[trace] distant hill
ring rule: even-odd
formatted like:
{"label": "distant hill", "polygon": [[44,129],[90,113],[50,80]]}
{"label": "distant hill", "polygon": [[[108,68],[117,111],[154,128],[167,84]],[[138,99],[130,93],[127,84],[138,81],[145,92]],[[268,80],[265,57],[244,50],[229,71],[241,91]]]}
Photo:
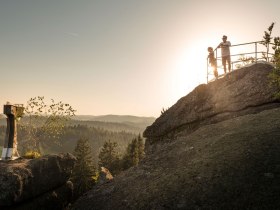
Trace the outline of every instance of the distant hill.
{"label": "distant hill", "polygon": [[123,131],[135,133],[141,133],[145,130],[147,126],[151,125],[155,120],[155,118],[153,117],[143,117],[127,115],[104,115],[100,116],[84,115],[78,115],[71,118],[73,119],[70,123],[71,125],[75,124],[86,125],[92,127],[96,127],[112,131]]}
{"label": "distant hill", "polygon": [[[84,115],[77,115],[72,117],[72,121],[71,121],[67,124],[72,125],[87,125],[87,126],[100,128],[111,131],[123,131],[135,133],[141,133],[145,130],[147,126],[151,125],[155,120],[155,118],[153,117],[143,117],[127,115],[104,115],[100,116]],[[0,118],[0,126],[6,125],[6,119],[2,118],[1,120]],[[23,116],[22,121],[26,120]]]}
{"label": "distant hill", "polygon": [[150,124],[143,123],[139,124],[130,122],[118,123],[120,122],[113,122],[95,121],[77,120],[70,120],[72,121],[68,122],[68,125],[72,126],[75,125],[82,125],[90,127],[98,128],[103,129],[109,131],[118,132],[122,131],[138,134],[140,133],[142,136],[143,131],[147,128],[146,127],[150,125]]}
{"label": "distant hill", "polygon": [[152,124],[155,120],[155,118],[153,117],[143,117],[127,115],[102,115],[98,116],[88,115],[77,115],[71,118],[75,120],[88,121],[95,121],[110,122],[125,123],[125,122],[136,123],[140,124],[138,123]]}

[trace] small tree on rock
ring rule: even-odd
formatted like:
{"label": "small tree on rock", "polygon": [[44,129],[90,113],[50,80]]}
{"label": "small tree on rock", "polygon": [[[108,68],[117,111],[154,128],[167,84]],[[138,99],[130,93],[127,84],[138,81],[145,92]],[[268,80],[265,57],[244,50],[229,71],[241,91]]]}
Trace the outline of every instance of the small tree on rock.
{"label": "small tree on rock", "polygon": [[75,110],[68,104],[61,101],[56,103],[52,98],[51,103],[47,104],[44,97],[39,96],[30,99],[27,103],[24,114],[25,116],[19,125],[19,130],[24,131],[24,136],[20,146],[24,152],[32,150],[40,153],[41,147],[44,143],[44,137],[48,137],[54,141],[55,143],[59,144],[58,140],[59,136],[63,133],[67,121],[71,119],[70,117],[75,115],[76,110]]}
{"label": "small tree on rock", "polygon": [[263,59],[264,57],[266,61],[269,61],[269,49],[271,41],[273,37],[271,36],[273,28],[275,23],[273,21],[269,27],[268,26],[268,31],[264,31],[265,35],[264,34],[263,39],[261,43],[265,46],[267,51],[266,50],[266,55],[264,52],[263,55]]}
{"label": "small tree on rock", "polygon": [[275,98],[280,99],[280,37],[274,37],[274,38],[271,36],[272,30],[275,24],[276,23],[272,22],[268,29],[268,33],[266,30],[265,33],[262,43],[266,46],[267,50],[267,55],[266,60],[268,60],[269,45],[272,39],[273,39],[274,42],[272,48],[274,50],[273,61],[275,65],[274,69],[273,70],[269,75],[269,78],[271,82],[271,84],[275,85],[278,89],[278,90],[275,94]]}

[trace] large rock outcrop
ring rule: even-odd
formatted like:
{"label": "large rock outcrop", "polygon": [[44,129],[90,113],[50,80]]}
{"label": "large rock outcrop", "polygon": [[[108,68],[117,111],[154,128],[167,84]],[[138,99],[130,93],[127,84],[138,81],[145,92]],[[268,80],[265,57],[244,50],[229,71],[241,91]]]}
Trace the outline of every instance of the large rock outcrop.
{"label": "large rock outcrop", "polygon": [[260,111],[274,107],[279,106],[278,101],[273,97],[277,87],[269,86],[268,75],[274,67],[267,63],[257,63],[233,72],[225,77],[216,81],[206,85],[204,84],[198,86],[189,94],[181,99],[164,113],[150,126],[144,131],[144,136],[148,138],[147,144],[150,144],[165,137],[171,138],[177,135],[175,134],[181,130],[192,131],[204,125],[218,122],[238,116],[251,113],[255,113]]}
{"label": "large rock outcrop", "polygon": [[68,152],[67,154],[49,155],[36,159],[19,159],[11,161],[0,161],[0,209],[61,209],[61,207],[69,202],[72,197],[73,185],[68,180],[71,174],[76,158]]}
{"label": "large rock outcrop", "polygon": [[280,190],[280,104],[273,96],[276,88],[269,85],[267,77],[273,66],[266,64],[259,63],[233,72],[215,82],[197,87],[193,92],[181,99],[172,107],[156,120],[145,132],[148,147],[145,159],[136,167],[130,169],[116,177],[111,181],[95,187],[83,196],[72,206],[72,210],[133,209],[156,209],[160,210],[167,209],[256,209],[260,210],[267,209],[280,209],[280,202],[279,198]]}

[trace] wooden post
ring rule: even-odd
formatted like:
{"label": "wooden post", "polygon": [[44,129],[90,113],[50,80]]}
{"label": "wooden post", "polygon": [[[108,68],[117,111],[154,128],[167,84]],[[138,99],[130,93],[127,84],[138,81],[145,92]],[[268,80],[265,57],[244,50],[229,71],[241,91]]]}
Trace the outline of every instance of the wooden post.
{"label": "wooden post", "polygon": [[19,157],[19,154],[17,150],[17,118],[22,116],[23,115],[24,107],[22,106],[11,105],[7,104],[8,105],[4,105],[4,113],[7,117],[7,125],[6,134],[4,142],[4,146],[2,152],[2,160],[6,160],[15,159]]}

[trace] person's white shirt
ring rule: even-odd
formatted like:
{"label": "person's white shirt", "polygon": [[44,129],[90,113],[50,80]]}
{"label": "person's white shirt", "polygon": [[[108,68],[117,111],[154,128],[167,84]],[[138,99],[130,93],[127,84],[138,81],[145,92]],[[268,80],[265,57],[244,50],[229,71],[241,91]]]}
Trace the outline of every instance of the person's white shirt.
{"label": "person's white shirt", "polygon": [[230,56],[230,49],[231,43],[228,41],[224,41],[226,42],[221,42],[219,45],[219,46],[221,49],[221,55],[222,57],[229,56]]}

